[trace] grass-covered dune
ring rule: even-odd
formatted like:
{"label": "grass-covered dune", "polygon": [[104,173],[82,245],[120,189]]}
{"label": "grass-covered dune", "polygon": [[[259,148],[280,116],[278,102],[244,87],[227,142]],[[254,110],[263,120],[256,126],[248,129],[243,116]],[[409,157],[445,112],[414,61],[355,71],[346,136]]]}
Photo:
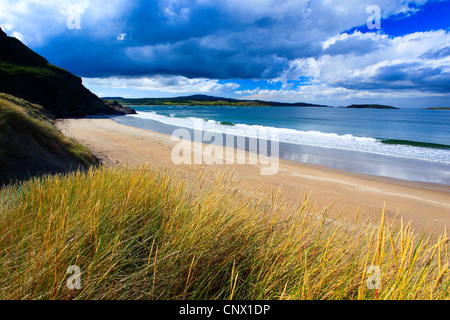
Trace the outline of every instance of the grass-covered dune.
{"label": "grass-covered dune", "polygon": [[87,148],[64,136],[54,127],[54,123],[45,109],[41,106],[7,94],[0,93],[0,183],[7,183],[11,179],[25,179],[31,176],[49,172],[62,172],[88,166],[96,163],[96,159]]}
{"label": "grass-covered dune", "polygon": [[[42,177],[0,189],[0,299],[441,299],[449,297],[448,252],[446,235],[434,241],[422,235],[414,234],[407,224],[394,228],[381,211],[378,227],[339,218],[333,221],[327,218],[325,211],[318,212],[306,196],[295,206],[282,202],[275,194],[268,197],[244,193],[235,188],[227,174],[219,174],[215,180],[199,175],[195,181],[186,179],[176,171],[146,167],[126,168],[99,168],[87,171]],[[67,270],[72,264],[81,267],[81,289],[70,291],[66,288]],[[369,290],[366,284],[370,274],[366,272],[372,264],[381,268],[381,289]]]}

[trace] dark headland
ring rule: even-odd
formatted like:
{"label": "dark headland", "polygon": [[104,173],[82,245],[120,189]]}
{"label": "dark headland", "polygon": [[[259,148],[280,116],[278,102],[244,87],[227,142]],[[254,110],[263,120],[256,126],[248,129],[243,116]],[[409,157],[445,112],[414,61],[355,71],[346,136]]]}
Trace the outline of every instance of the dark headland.
{"label": "dark headland", "polygon": [[11,179],[25,179],[29,177],[45,173],[62,172],[89,166],[98,162],[87,148],[64,136],[54,127],[55,118],[70,117],[78,117],[97,114],[111,114],[122,115],[134,111],[129,108],[124,108],[117,104],[107,104],[83,86],[81,78],[65,70],[51,64],[47,60],[30,49],[17,39],[9,36],[0,29],[0,184],[7,182]]}
{"label": "dark headland", "polygon": [[385,105],[375,104],[362,104],[356,105],[358,104],[354,104],[345,108],[360,109],[400,109],[395,107]]}

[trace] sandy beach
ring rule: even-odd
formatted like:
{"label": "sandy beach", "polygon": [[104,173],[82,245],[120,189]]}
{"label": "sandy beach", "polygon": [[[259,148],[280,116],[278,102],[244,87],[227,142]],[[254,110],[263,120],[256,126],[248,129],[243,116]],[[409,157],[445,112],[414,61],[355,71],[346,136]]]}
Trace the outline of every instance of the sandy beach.
{"label": "sandy beach", "polygon": [[[286,201],[297,202],[298,198],[306,191],[319,209],[330,206],[330,217],[335,217],[341,212],[347,215],[349,219],[354,219],[359,209],[359,221],[374,220],[379,216],[385,203],[387,217],[390,221],[398,214],[397,219],[402,218],[404,222],[410,222],[417,231],[424,229],[435,235],[443,233],[446,227],[450,226],[450,186],[406,181],[358,174],[312,165],[283,160],[280,160],[279,171],[275,176],[261,176],[259,165],[204,165],[178,165],[179,169],[194,171],[199,168],[208,174],[230,169],[239,182],[239,187],[268,194],[281,188],[281,194]],[[155,167],[164,166],[175,166],[171,159],[172,148],[178,143],[171,140],[172,136],[119,124],[108,118],[93,117],[57,120],[56,126],[61,132],[87,146],[106,166],[148,164]]]}

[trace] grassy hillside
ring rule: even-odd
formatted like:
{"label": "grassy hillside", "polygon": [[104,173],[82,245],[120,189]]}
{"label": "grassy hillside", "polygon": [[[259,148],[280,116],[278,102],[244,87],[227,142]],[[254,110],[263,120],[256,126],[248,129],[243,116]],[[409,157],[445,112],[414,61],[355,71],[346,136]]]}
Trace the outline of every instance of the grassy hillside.
{"label": "grassy hillside", "polygon": [[34,52],[14,37],[8,37],[0,28],[0,92],[7,93],[25,99],[30,102],[39,104],[45,108],[50,116],[54,117],[75,116],[79,116],[98,113],[120,113],[107,105],[100,99],[83,86],[81,78],[78,77],[65,70],[50,64],[46,59]]}
{"label": "grassy hillside", "polygon": [[[339,218],[334,221],[326,218],[326,212],[318,212],[307,197],[296,206],[285,204],[275,195],[266,199],[254,194],[243,194],[233,188],[226,173],[211,183],[208,177],[198,176],[196,181],[187,180],[174,171],[144,167],[130,169],[101,167],[90,171],[44,177],[0,190],[0,299],[442,299],[449,298],[448,247],[446,235],[435,241],[412,232],[408,224],[395,229],[382,212],[378,228]],[[72,264],[81,268],[81,289],[70,291],[66,288],[67,270]],[[366,284],[370,275],[367,271],[372,264],[381,268],[381,289],[369,290]]]}
{"label": "grassy hillside", "polygon": [[12,179],[23,179],[46,172],[59,172],[66,171],[80,167],[88,167],[96,162],[95,158],[87,148],[64,136],[54,127],[53,123],[45,109],[41,106],[7,94],[0,93],[0,183],[4,183]]}
{"label": "grassy hillside", "polygon": [[202,95],[192,95],[192,96],[169,98],[134,98],[106,97],[102,99],[110,101],[116,101],[123,105],[132,105],[136,106],[141,105],[169,105],[192,106],[255,106],[274,107],[285,106],[308,107],[328,107],[323,105],[317,105],[305,103],[285,103],[255,100],[240,100],[227,98]]}

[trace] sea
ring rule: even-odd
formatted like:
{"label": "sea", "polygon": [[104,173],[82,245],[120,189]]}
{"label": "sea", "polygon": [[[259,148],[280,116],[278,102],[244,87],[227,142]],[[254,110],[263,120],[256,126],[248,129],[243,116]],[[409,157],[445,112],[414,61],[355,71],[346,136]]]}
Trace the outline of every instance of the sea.
{"label": "sea", "polygon": [[117,116],[112,118],[119,123],[168,134],[179,128],[193,130],[195,125],[201,122],[204,131],[225,133],[237,136],[251,137],[261,132],[267,131],[276,132],[279,140],[279,156],[284,159],[323,166],[356,173],[406,180],[450,185],[450,110],[402,109],[366,109],[303,107],[254,107],[212,106],[177,106],[131,106],[137,111],[136,115]]}

